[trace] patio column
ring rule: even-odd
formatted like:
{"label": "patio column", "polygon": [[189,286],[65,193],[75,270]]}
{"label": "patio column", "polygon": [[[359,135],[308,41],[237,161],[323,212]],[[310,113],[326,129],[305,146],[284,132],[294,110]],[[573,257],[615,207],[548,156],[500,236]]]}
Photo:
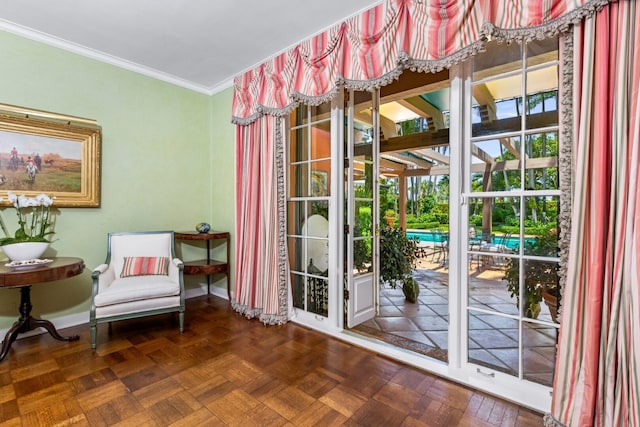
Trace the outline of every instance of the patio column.
{"label": "patio column", "polygon": [[[492,232],[492,206],[493,200],[490,198],[483,198],[482,207],[482,236],[491,236]],[[485,170],[483,178],[483,191],[491,191],[492,187],[492,179],[491,166],[490,164],[486,164]]]}
{"label": "patio column", "polygon": [[406,209],[407,189],[407,185],[406,180],[407,178],[403,172],[399,176],[399,227],[406,230]]}

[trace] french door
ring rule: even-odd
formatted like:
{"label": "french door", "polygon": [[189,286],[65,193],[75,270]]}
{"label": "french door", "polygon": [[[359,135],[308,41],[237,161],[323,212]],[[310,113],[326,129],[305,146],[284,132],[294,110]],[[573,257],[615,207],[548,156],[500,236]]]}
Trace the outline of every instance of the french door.
{"label": "french door", "polygon": [[287,232],[292,305],[295,319],[314,328],[330,331],[340,331],[346,324],[351,327],[375,316],[378,296],[378,151],[379,137],[377,91],[369,92],[352,91],[320,106],[309,107],[302,105],[291,113],[287,160]]}
{"label": "french door", "polygon": [[331,154],[336,152],[342,131],[333,124],[341,110],[338,100],[315,106],[298,106],[289,117],[290,129],[287,146],[287,232],[290,278],[291,302],[295,320],[319,329],[334,330],[338,328],[338,315],[343,304],[338,298],[341,294],[337,285],[342,269],[335,255],[340,249],[337,239],[338,215],[336,196],[341,190],[336,181],[338,159]]}
{"label": "french door", "polygon": [[[555,342],[559,325],[551,310],[542,303],[543,289],[558,289],[557,225],[561,194],[558,183],[559,129],[559,50],[556,38],[523,44],[488,46],[487,51],[450,69],[447,80],[433,82],[440,97],[409,91],[403,104],[428,106],[422,111],[430,116],[442,115],[448,125],[424,137],[448,137],[450,156],[419,144],[394,148],[388,134],[385,149],[402,157],[431,156],[432,162],[420,161],[428,174],[449,173],[447,287],[446,315],[448,319],[447,363],[402,353],[402,360],[539,409],[548,410],[550,385],[554,376]],[[389,117],[380,118],[379,91],[347,91],[321,106],[300,106],[290,115],[287,180],[288,240],[292,301],[296,322],[337,334],[377,315],[379,294],[379,218],[379,191],[380,123],[390,124]],[[418,304],[425,304],[427,313],[435,310],[425,292]],[[406,170],[407,175],[419,176],[420,170]],[[388,345],[375,349],[387,354]]]}
{"label": "french door", "polygon": [[507,394],[511,388],[514,398],[536,400],[542,407],[549,398],[548,389],[553,381],[558,324],[553,312],[544,302],[544,294],[555,292],[559,286],[558,267],[558,233],[560,197],[558,166],[559,146],[559,51],[557,38],[552,38],[520,44],[502,45],[490,44],[486,51],[461,67],[462,83],[459,94],[464,107],[460,119],[464,130],[459,142],[463,167],[460,184],[461,204],[458,209],[461,217],[458,242],[462,256],[459,270],[462,286],[460,297],[463,309],[459,313],[462,341],[458,352],[461,364],[472,376]]}
{"label": "french door", "polygon": [[346,100],[346,123],[344,161],[344,210],[345,216],[344,231],[345,253],[345,292],[347,307],[347,326],[350,328],[374,317],[376,313],[378,297],[379,244],[378,179],[378,159],[380,131],[379,127],[378,92],[349,91]]}

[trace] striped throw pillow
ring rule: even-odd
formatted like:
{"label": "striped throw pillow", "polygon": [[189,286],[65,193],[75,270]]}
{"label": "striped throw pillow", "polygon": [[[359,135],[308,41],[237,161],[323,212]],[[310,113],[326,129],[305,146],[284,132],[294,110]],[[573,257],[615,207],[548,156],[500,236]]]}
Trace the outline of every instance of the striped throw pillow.
{"label": "striped throw pillow", "polygon": [[124,257],[124,265],[120,277],[122,278],[145,275],[168,275],[168,269],[169,257]]}

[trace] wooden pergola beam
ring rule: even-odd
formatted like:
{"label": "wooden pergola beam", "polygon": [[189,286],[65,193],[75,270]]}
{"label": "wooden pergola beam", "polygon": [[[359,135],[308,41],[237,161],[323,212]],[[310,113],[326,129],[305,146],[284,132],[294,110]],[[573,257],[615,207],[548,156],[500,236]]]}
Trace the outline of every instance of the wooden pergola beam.
{"label": "wooden pergola beam", "polygon": [[495,163],[495,159],[485,151],[481,149],[474,144],[474,145],[471,146],[471,154],[483,162],[488,165],[492,165]]}
{"label": "wooden pergola beam", "polygon": [[385,173],[389,173],[389,171],[393,171],[397,173],[401,173],[405,168],[404,164],[402,164],[389,160],[382,158],[379,161],[379,166],[381,170],[383,169],[385,170],[380,172]]}
{"label": "wooden pergola beam", "polygon": [[402,74],[402,78],[394,81],[390,84],[380,88],[380,103],[383,104],[389,102],[405,99],[441,89],[445,89],[450,87],[449,76],[449,71],[446,69],[436,73],[428,73],[414,72],[406,69]]}
{"label": "wooden pergola beam", "polygon": [[487,110],[488,116],[489,121],[493,121],[496,117],[496,109],[495,100],[493,96],[485,83],[479,84],[473,86],[472,91],[472,95],[478,104],[486,106]]}
{"label": "wooden pergola beam", "polygon": [[[381,115],[380,116],[380,126],[383,134],[386,138],[397,137],[397,131],[396,124],[390,119]],[[354,112],[354,118],[355,120],[365,124],[365,125],[372,126],[372,122],[373,123],[370,110],[362,110],[364,111]]]}
{"label": "wooden pergola beam", "polygon": [[432,149],[419,149],[421,150],[417,150],[414,152],[429,159],[431,159],[443,164],[447,164],[447,166],[450,162],[450,157],[446,155],[440,153]]}
{"label": "wooden pergola beam", "polygon": [[419,115],[423,117],[432,117],[434,125],[436,129],[440,129],[444,128],[444,120],[442,112],[437,108],[419,96],[415,96],[407,99],[403,99],[396,101],[399,104]]}
{"label": "wooden pergola beam", "polygon": [[[409,169],[404,171],[403,174],[407,176],[423,176],[448,175],[450,171],[449,166],[434,166],[430,168],[420,169]],[[558,157],[551,157],[531,158],[526,160],[525,164],[527,169],[553,168],[558,166]],[[491,166],[490,171],[494,172],[516,170],[520,170],[521,160],[508,160],[506,161],[500,161],[496,162]],[[471,173],[484,173],[487,168],[484,163],[477,163],[471,165]]]}
{"label": "wooden pergola beam", "polygon": [[434,165],[429,161],[412,156],[402,153],[397,153],[385,153],[384,156],[388,159],[396,159],[398,162],[420,168],[429,168]]}
{"label": "wooden pergola beam", "polygon": [[[390,138],[381,141],[380,148],[380,153],[403,151],[412,151],[417,149],[444,146],[449,145],[449,129],[443,129],[433,132],[424,132]],[[499,134],[520,129],[521,121],[521,117],[512,117],[493,121],[489,123],[478,123],[473,125],[472,130],[472,135],[484,135]],[[557,125],[558,119],[558,111],[545,112],[529,115],[527,121],[529,128],[542,128]],[[362,148],[354,147],[357,155],[362,154],[358,151]]]}

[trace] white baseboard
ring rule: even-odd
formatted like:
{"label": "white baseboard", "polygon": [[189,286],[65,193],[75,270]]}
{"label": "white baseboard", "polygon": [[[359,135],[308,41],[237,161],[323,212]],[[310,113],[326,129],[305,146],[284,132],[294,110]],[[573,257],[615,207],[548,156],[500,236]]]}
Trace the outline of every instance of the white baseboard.
{"label": "white baseboard", "polygon": [[[76,326],[86,324],[88,329],[89,319],[89,311],[87,310],[86,312],[78,313],[59,317],[47,318],[54,326],[58,330]],[[185,299],[189,299],[207,294],[206,284],[203,286],[187,289],[185,292]],[[15,339],[19,339],[41,334],[46,332],[46,330],[42,328],[36,328],[34,330],[19,334]],[[228,299],[225,289],[215,287],[211,287],[211,294],[224,299]],[[4,337],[9,330],[9,328],[0,329],[0,339]]]}

